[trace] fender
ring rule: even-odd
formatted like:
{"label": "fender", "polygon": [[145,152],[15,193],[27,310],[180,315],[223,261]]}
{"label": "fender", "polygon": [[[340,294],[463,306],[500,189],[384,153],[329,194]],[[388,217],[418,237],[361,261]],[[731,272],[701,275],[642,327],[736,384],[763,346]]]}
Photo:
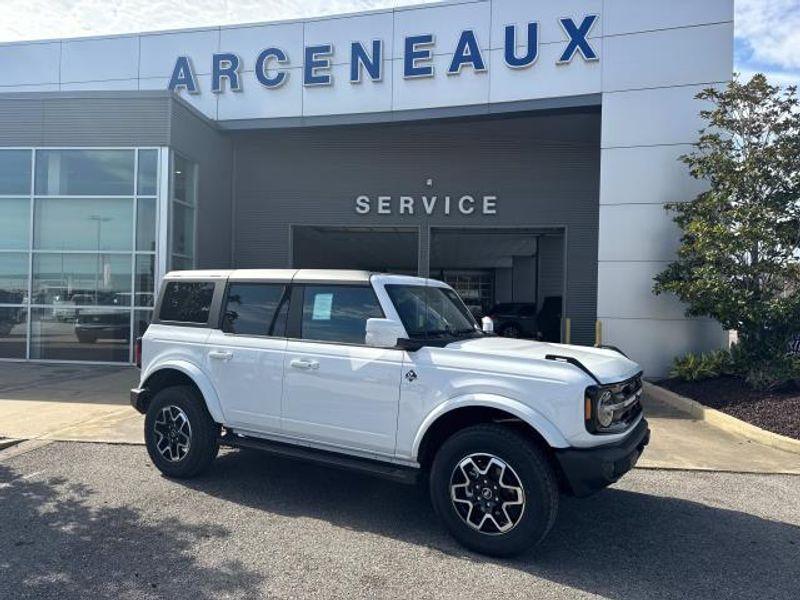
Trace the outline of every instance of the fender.
{"label": "fender", "polygon": [[155,363],[142,377],[142,381],[146,381],[153,375],[159,371],[166,369],[173,369],[183,373],[193,380],[203,395],[208,410],[214,420],[219,423],[224,423],[225,421],[218,395],[210,380],[202,370],[194,364],[185,360],[173,359]]}
{"label": "fender", "polygon": [[481,393],[476,393],[454,397],[439,405],[427,415],[419,427],[414,439],[411,456],[416,459],[423,439],[430,426],[440,417],[456,409],[475,406],[495,408],[511,414],[523,421],[537,431],[552,448],[568,448],[570,444],[556,426],[542,414],[533,408],[518,401],[503,396]]}

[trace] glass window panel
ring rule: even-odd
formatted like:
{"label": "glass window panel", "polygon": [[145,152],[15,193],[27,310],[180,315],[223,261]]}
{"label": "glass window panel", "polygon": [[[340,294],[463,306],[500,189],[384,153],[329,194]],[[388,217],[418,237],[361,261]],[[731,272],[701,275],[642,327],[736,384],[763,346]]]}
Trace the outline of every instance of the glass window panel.
{"label": "glass window panel", "polygon": [[0,358],[15,358],[22,359],[26,358],[27,318],[27,310],[21,307],[0,307]]}
{"label": "glass window panel", "polygon": [[69,314],[74,305],[130,305],[131,281],[131,255],[85,254],[42,254],[34,254],[33,293],[33,304],[56,304]]}
{"label": "glass window panel", "polygon": [[193,263],[192,259],[187,258],[178,256],[173,256],[171,261],[172,265],[170,270],[189,270],[193,269]]}
{"label": "glass window panel", "polygon": [[155,252],[156,219],[156,199],[149,199],[139,198],[137,201],[137,242],[136,247],[137,251],[146,251]]}
{"label": "glass window panel", "polygon": [[157,192],[158,158],[158,150],[142,150],[139,152],[138,165],[138,184],[137,191],[138,195],[148,195],[155,196]]}
{"label": "glass window panel", "polygon": [[11,304],[22,304],[26,302],[28,287],[28,279],[29,263],[27,254],[9,253],[0,253],[0,303]]}
{"label": "glass window panel", "polygon": [[136,260],[135,287],[135,306],[148,306],[152,307],[154,302],[154,287],[155,255],[137,255]]}
{"label": "glass window panel", "polygon": [[132,249],[132,225],[133,199],[79,199],[57,198],[36,198],[35,203],[34,230],[34,247],[43,250],[66,250],[123,251]]}
{"label": "glass window panel", "polygon": [[194,252],[194,209],[183,206],[179,204],[173,204],[173,226],[172,230],[173,238],[173,253],[189,257],[193,256]]}
{"label": "glass window panel", "polygon": [[132,339],[135,340],[144,335],[152,319],[152,311],[136,310],[134,313],[134,334]]}
{"label": "glass window panel", "polygon": [[31,312],[31,359],[44,359],[123,362],[130,361],[130,311],[102,307],[77,309],[74,319],[65,321],[51,308],[34,308]]}
{"label": "glass window panel", "polygon": [[223,319],[222,328],[224,332],[246,335],[269,335],[271,330],[275,329],[274,320],[286,286],[279,284],[233,283],[229,285]]}
{"label": "glass window panel", "polygon": [[23,249],[27,251],[30,225],[30,200],[27,198],[15,199],[0,199],[0,249]]}
{"label": "glass window panel", "polygon": [[208,282],[186,282],[174,281],[168,283],[160,307],[160,320],[188,323],[204,324],[208,322],[215,284]]}
{"label": "glass window panel", "polygon": [[173,154],[173,198],[191,204],[195,204],[195,183],[197,168],[195,164],[177,154]]}
{"label": "glass window panel", "polygon": [[302,323],[302,338],[304,339],[356,344],[363,344],[365,340],[367,318],[381,318],[383,314],[374,291],[369,286],[340,286],[306,286],[304,293]]}
{"label": "glass window panel", "polygon": [[134,150],[39,150],[36,156],[36,167],[35,184],[36,194],[43,195],[132,195],[134,191]]}
{"label": "glass window panel", "polygon": [[0,194],[5,195],[13,195],[17,194],[30,195],[31,179],[31,167],[32,153],[28,150],[0,150]]}

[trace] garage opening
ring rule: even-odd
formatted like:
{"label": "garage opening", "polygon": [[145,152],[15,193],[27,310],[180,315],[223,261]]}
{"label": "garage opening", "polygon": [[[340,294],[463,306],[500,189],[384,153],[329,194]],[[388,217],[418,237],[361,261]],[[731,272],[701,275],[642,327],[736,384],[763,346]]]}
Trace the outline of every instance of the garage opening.
{"label": "garage opening", "polygon": [[295,226],[292,230],[292,267],[298,268],[341,269],[359,269],[372,271],[416,275],[418,271],[418,230],[414,228],[374,228]]}
{"label": "garage opening", "polygon": [[471,311],[478,319],[488,315],[494,320],[496,333],[504,336],[546,340],[558,342],[563,338],[562,316],[564,312],[564,249],[565,237],[563,229],[495,229],[441,228],[431,230],[430,276],[442,280],[456,289]]}

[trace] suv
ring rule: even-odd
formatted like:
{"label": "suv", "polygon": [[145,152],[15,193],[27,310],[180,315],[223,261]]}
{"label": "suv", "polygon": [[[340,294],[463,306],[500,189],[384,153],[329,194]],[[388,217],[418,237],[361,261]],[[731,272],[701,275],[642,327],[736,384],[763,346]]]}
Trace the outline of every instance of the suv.
{"label": "suv", "polygon": [[137,349],[141,370],[140,386],[131,391],[131,405],[146,415],[144,432],[148,452],[156,467],[169,477],[188,478],[208,468],[221,445],[259,449],[408,482],[427,481],[434,509],[453,536],[470,549],[495,556],[515,555],[543,539],[555,521],[560,491],[582,497],[609,485],[633,467],[650,437],[641,409],[642,375],[639,366],[614,349],[566,346],[494,336],[488,319],[482,330],[453,289],[441,282],[421,278],[354,271],[288,270],[177,271],[165,277],[151,323]]}

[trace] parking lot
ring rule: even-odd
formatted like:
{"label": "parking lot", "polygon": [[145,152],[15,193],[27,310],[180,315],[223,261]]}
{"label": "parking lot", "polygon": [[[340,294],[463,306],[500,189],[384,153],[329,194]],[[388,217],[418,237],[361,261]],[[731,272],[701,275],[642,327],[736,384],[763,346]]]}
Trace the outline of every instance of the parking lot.
{"label": "parking lot", "polygon": [[563,499],[556,527],[539,550],[514,560],[492,560],[463,551],[440,527],[422,490],[250,452],[226,451],[206,476],[186,483],[160,477],[141,446],[55,442],[23,453],[24,445],[0,452],[0,589],[4,598],[332,598],[755,598],[795,598],[800,571],[800,476],[637,470],[613,488],[585,500]]}

